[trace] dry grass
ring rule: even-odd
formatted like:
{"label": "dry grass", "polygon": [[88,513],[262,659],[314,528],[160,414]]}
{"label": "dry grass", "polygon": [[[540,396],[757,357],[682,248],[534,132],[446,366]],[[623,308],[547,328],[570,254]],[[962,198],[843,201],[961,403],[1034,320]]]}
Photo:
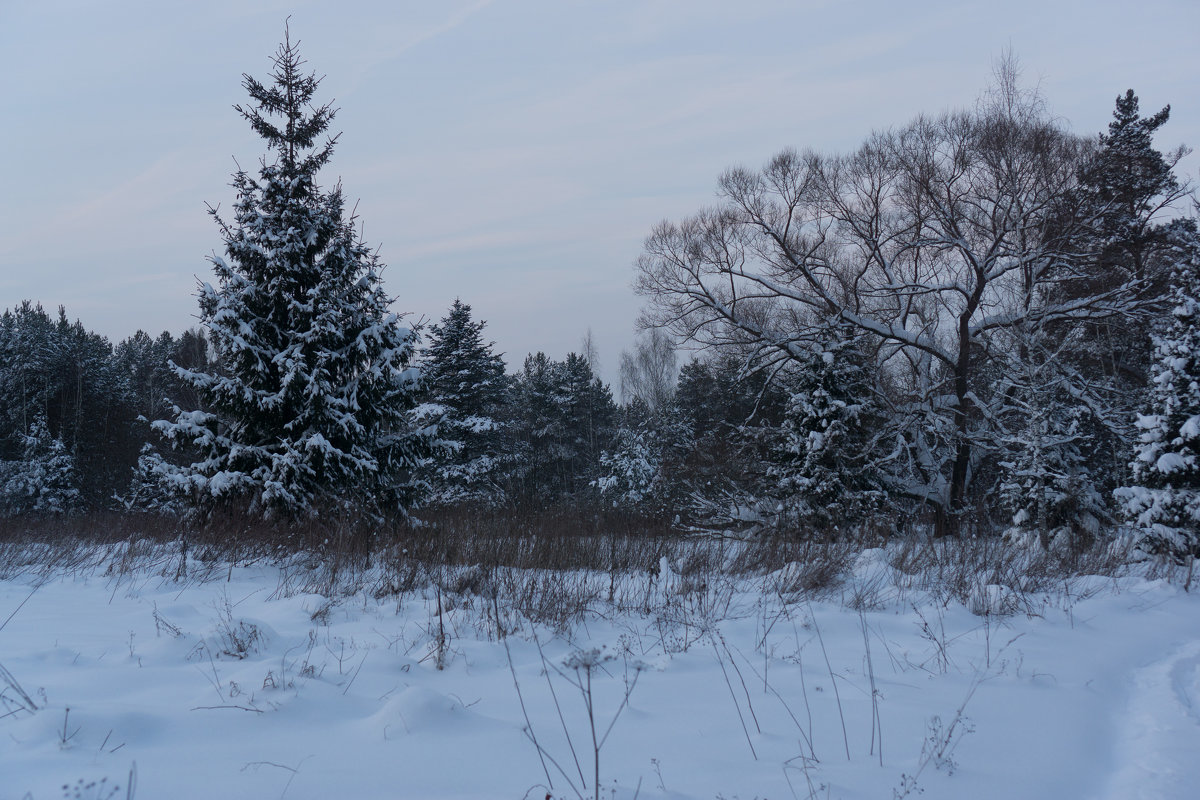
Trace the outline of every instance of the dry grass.
{"label": "dry grass", "polygon": [[[442,509],[418,518],[384,524],[341,516],[272,523],[229,512],[199,524],[168,517],[114,513],[75,518],[8,519],[0,521],[0,578],[80,573],[112,575],[153,574],[180,581],[202,581],[225,576],[232,567],[264,563],[279,568],[278,596],[310,591],[334,599],[359,592],[401,598],[434,590],[448,606],[472,613],[498,635],[525,618],[563,631],[588,616],[630,611],[655,617],[668,623],[702,629],[729,611],[737,593],[753,587],[785,604],[827,599],[861,610],[903,601],[911,593],[926,593],[943,603],[958,602],[981,614],[1033,613],[1032,596],[1049,592],[1076,592],[1070,582],[1081,575],[1119,576],[1130,571],[1127,548],[1109,540],[1077,552],[1051,552],[994,537],[939,539],[916,534],[885,542],[875,535],[826,539],[767,533],[751,537],[684,533],[655,520],[609,510],[556,508],[543,511]],[[1135,569],[1169,579],[1183,576],[1161,565],[1143,564]]]}

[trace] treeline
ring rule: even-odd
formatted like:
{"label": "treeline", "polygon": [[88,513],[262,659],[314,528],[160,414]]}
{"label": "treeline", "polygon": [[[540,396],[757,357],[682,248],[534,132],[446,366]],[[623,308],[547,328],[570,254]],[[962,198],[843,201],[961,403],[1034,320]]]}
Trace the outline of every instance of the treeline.
{"label": "treeline", "polygon": [[[779,420],[784,398],[755,377],[743,377],[739,360],[727,356],[686,364],[675,383],[656,396],[629,387],[627,403],[619,403],[583,353],[569,353],[563,361],[532,353],[512,375],[483,333],[486,323],[472,319],[470,306],[456,300],[446,317],[429,328],[418,362],[423,378],[406,422],[413,432],[425,435],[426,453],[400,477],[417,508],[475,505],[541,508],[557,505],[614,505],[666,516],[721,504],[729,491],[761,471],[755,454],[761,449],[747,431]],[[141,331],[114,345],[59,309],[56,317],[28,301],[0,316],[0,471],[3,513],[84,513],[100,510],[188,510],[145,469],[148,453],[182,465],[197,457],[193,449],[172,450],[168,441],[152,429],[152,422],[170,420],[183,409],[204,409],[201,396],[181,372],[228,371],[202,330],[152,337]],[[673,381],[675,349],[659,336],[649,340],[669,361]],[[631,386],[641,375],[624,369]]]}
{"label": "treeline", "polygon": [[166,416],[172,402],[195,402],[170,367],[171,362],[186,366],[206,366],[209,354],[204,333],[192,330],[177,338],[165,332],[154,340],[142,331],[114,346],[105,338],[86,329],[80,321],[70,322],[63,307],[53,317],[39,305],[26,302],[0,315],[0,506],[8,515],[32,512],[65,512],[114,507],[124,503],[139,454],[150,438],[148,421]]}
{"label": "treeline", "polygon": [[458,300],[425,332],[405,327],[381,287],[379,258],[358,236],[340,188],[321,190],[316,175],[331,157],[336,137],[322,141],[336,110],[312,102],[319,82],[285,38],[269,85],[244,78],[252,104],[237,108],[274,154],[254,175],[239,170],[232,219],[216,215],[225,254],[211,258],[216,283],[200,287],[201,330],[153,339],[142,332],[117,345],[28,303],[6,312],[0,324],[0,498],[5,513],[59,513],[108,507],[205,515],[227,507],[278,520],[348,512],[377,520],[432,509],[620,508],[680,526],[771,526],[803,535],[868,529],[887,534],[919,522],[941,535],[1009,531],[1042,545],[1079,548],[1122,523],[1135,525],[1148,552],[1200,553],[1200,237],[1192,188],[1174,172],[1186,148],[1163,153],[1152,142],[1170,108],[1143,118],[1133,90],[1119,97],[1106,133],[1077,136],[1047,111],[1043,98],[1020,88],[1011,62],[977,106],[875,134],[849,154],[782,152],[759,170],[731,169],[719,179],[719,205],[653,230],[636,265],[636,289],[647,299],[644,336],[621,360],[620,402],[597,376],[590,345],[558,362],[538,352],[510,371],[467,304]]}

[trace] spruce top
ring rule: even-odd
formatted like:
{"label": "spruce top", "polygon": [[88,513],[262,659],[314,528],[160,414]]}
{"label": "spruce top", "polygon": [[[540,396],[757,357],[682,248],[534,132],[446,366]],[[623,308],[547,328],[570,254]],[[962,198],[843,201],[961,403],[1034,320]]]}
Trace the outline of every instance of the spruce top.
{"label": "spruce top", "polygon": [[[314,73],[302,74],[301,67],[306,63],[299,56],[298,43],[291,43],[289,31],[285,27],[285,38],[273,58],[273,85],[267,87],[249,74],[243,73],[243,85],[256,105],[248,110],[240,105],[233,106],[266,142],[269,150],[277,150],[280,155],[279,167],[284,175],[313,174],[329,160],[339,134],[330,137],[319,150],[297,161],[300,152],[313,148],[318,137],[327,130],[336,113],[331,102],[314,108],[311,101],[321,80]],[[268,116],[284,117],[286,123],[282,129],[271,122]]]}

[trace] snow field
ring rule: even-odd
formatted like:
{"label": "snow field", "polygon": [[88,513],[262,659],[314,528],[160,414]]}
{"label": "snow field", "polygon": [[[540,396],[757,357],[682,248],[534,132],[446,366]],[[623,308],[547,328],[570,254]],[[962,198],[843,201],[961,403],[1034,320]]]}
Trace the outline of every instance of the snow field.
{"label": "snow field", "polygon": [[[592,797],[595,759],[584,691],[589,674],[598,738],[619,714],[599,752],[601,796],[613,798],[1082,798],[1188,798],[1200,777],[1200,609],[1195,597],[1162,580],[1081,578],[1066,592],[1025,598],[1032,615],[982,616],[916,592],[877,586],[867,610],[848,608],[851,591],[819,601],[786,603],[763,592],[761,579],[732,581],[718,603],[681,596],[650,614],[599,608],[568,630],[555,633],[500,609],[507,636],[499,642],[482,600],[425,592],[375,599],[368,591],[334,597],[285,593],[279,568],[235,567],[216,581],[183,583],[143,574],[114,579],[91,574],[0,581],[0,622],[16,610],[0,633],[0,799],[54,798],[106,777],[81,797],[125,798],[132,767],[139,798],[493,798]],[[871,553],[860,557],[859,580],[879,572]]]}

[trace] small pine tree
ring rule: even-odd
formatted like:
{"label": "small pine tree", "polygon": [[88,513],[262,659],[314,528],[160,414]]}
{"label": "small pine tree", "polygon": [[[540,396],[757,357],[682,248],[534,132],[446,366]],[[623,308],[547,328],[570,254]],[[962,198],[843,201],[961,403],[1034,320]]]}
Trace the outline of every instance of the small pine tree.
{"label": "small pine tree", "polygon": [[598,476],[593,483],[603,497],[617,507],[636,508],[641,511],[670,516],[678,512],[688,490],[684,462],[694,438],[673,397],[653,409],[641,396],[635,396],[621,411],[621,421],[611,443],[600,456]]}
{"label": "small pine tree", "polygon": [[167,438],[196,447],[200,459],[168,472],[167,480],[201,505],[219,501],[245,502],[259,514],[306,515],[322,504],[394,511],[404,503],[404,474],[422,453],[423,440],[407,430],[405,414],[412,404],[417,377],[409,365],[418,336],[401,325],[381,287],[379,258],[356,235],[354,217],[346,218],[341,187],[324,192],[316,183],[318,171],[329,161],[337,136],[318,143],[336,113],[329,104],[312,106],[319,79],[304,72],[297,48],[287,36],[274,57],[272,81],[266,85],[247,75],[243,84],[254,104],[236,108],[274,153],[274,160],[262,159],[257,179],[240,170],[233,177],[237,197],[232,224],[210,210],[222,233],[226,258],[211,257],[218,284],[200,286],[201,318],[220,357],[219,369],[175,367],[180,378],[196,390],[203,410],[175,409],[175,420],[154,423]]}
{"label": "small pine tree", "polygon": [[11,462],[0,462],[0,505],[6,515],[27,513],[44,514],[61,514],[74,510],[79,500],[80,493],[76,486],[75,460],[61,439],[51,436],[44,415],[38,415],[32,422],[29,432],[21,436],[23,443],[23,459]]}
{"label": "small pine tree", "polygon": [[187,511],[178,493],[170,490],[170,476],[175,469],[151,443],[145,443],[140,453],[137,462],[132,469],[132,478],[124,490],[115,494],[113,499],[127,512],[172,515],[181,515]]}
{"label": "small pine tree", "polygon": [[1186,237],[1178,237],[1180,254],[1172,274],[1170,299],[1172,308],[1169,328],[1155,340],[1150,412],[1139,416],[1136,425],[1141,430],[1140,443],[1132,468],[1132,485],[1118,489],[1114,494],[1139,531],[1142,551],[1182,557],[1200,555],[1200,238],[1193,227]]}
{"label": "small pine tree", "polygon": [[601,453],[599,461],[599,475],[592,483],[606,499],[610,499],[614,507],[639,507],[653,499],[661,489],[662,447],[653,423],[654,415],[642,397],[636,396],[624,410],[622,423],[617,430],[610,448]]}
{"label": "small pine tree", "polygon": [[1014,327],[1008,361],[996,360],[996,391],[1005,398],[996,443],[1000,452],[994,462],[990,460],[980,471],[999,466],[998,487],[1003,509],[1011,515],[1011,534],[1022,536],[1033,533],[1044,550],[1056,544],[1078,549],[1087,546],[1112,515],[1097,484],[1097,443],[1104,441],[1107,431],[1094,408],[1093,396],[1079,389],[1080,382],[1070,363],[1070,357],[1078,353],[1084,336],[1079,328],[1052,336],[1036,319]]}
{"label": "small pine tree", "polygon": [[424,460],[418,476],[430,486],[432,500],[437,504],[470,500],[497,502],[503,495],[497,475],[505,460],[502,445],[502,423],[499,418],[508,388],[503,357],[492,352],[495,343],[483,340],[482,332],[486,323],[472,321],[470,306],[456,299],[445,318],[430,328],[429,346],[423,350],[421,403],[411,412],[417,428],[436,427],[436,454]]}
{"label": "small pine tree", "polygon": [[785,507],[802,522],[823,530],[859,522],[879,507],[885,498],[876,461],[880,452],[873,438],[881,416],[859,336],[833,325],[824,331],[809,360],[789,378],[790,395],[769,475],[776,480],[776,490],[784,499]]}

